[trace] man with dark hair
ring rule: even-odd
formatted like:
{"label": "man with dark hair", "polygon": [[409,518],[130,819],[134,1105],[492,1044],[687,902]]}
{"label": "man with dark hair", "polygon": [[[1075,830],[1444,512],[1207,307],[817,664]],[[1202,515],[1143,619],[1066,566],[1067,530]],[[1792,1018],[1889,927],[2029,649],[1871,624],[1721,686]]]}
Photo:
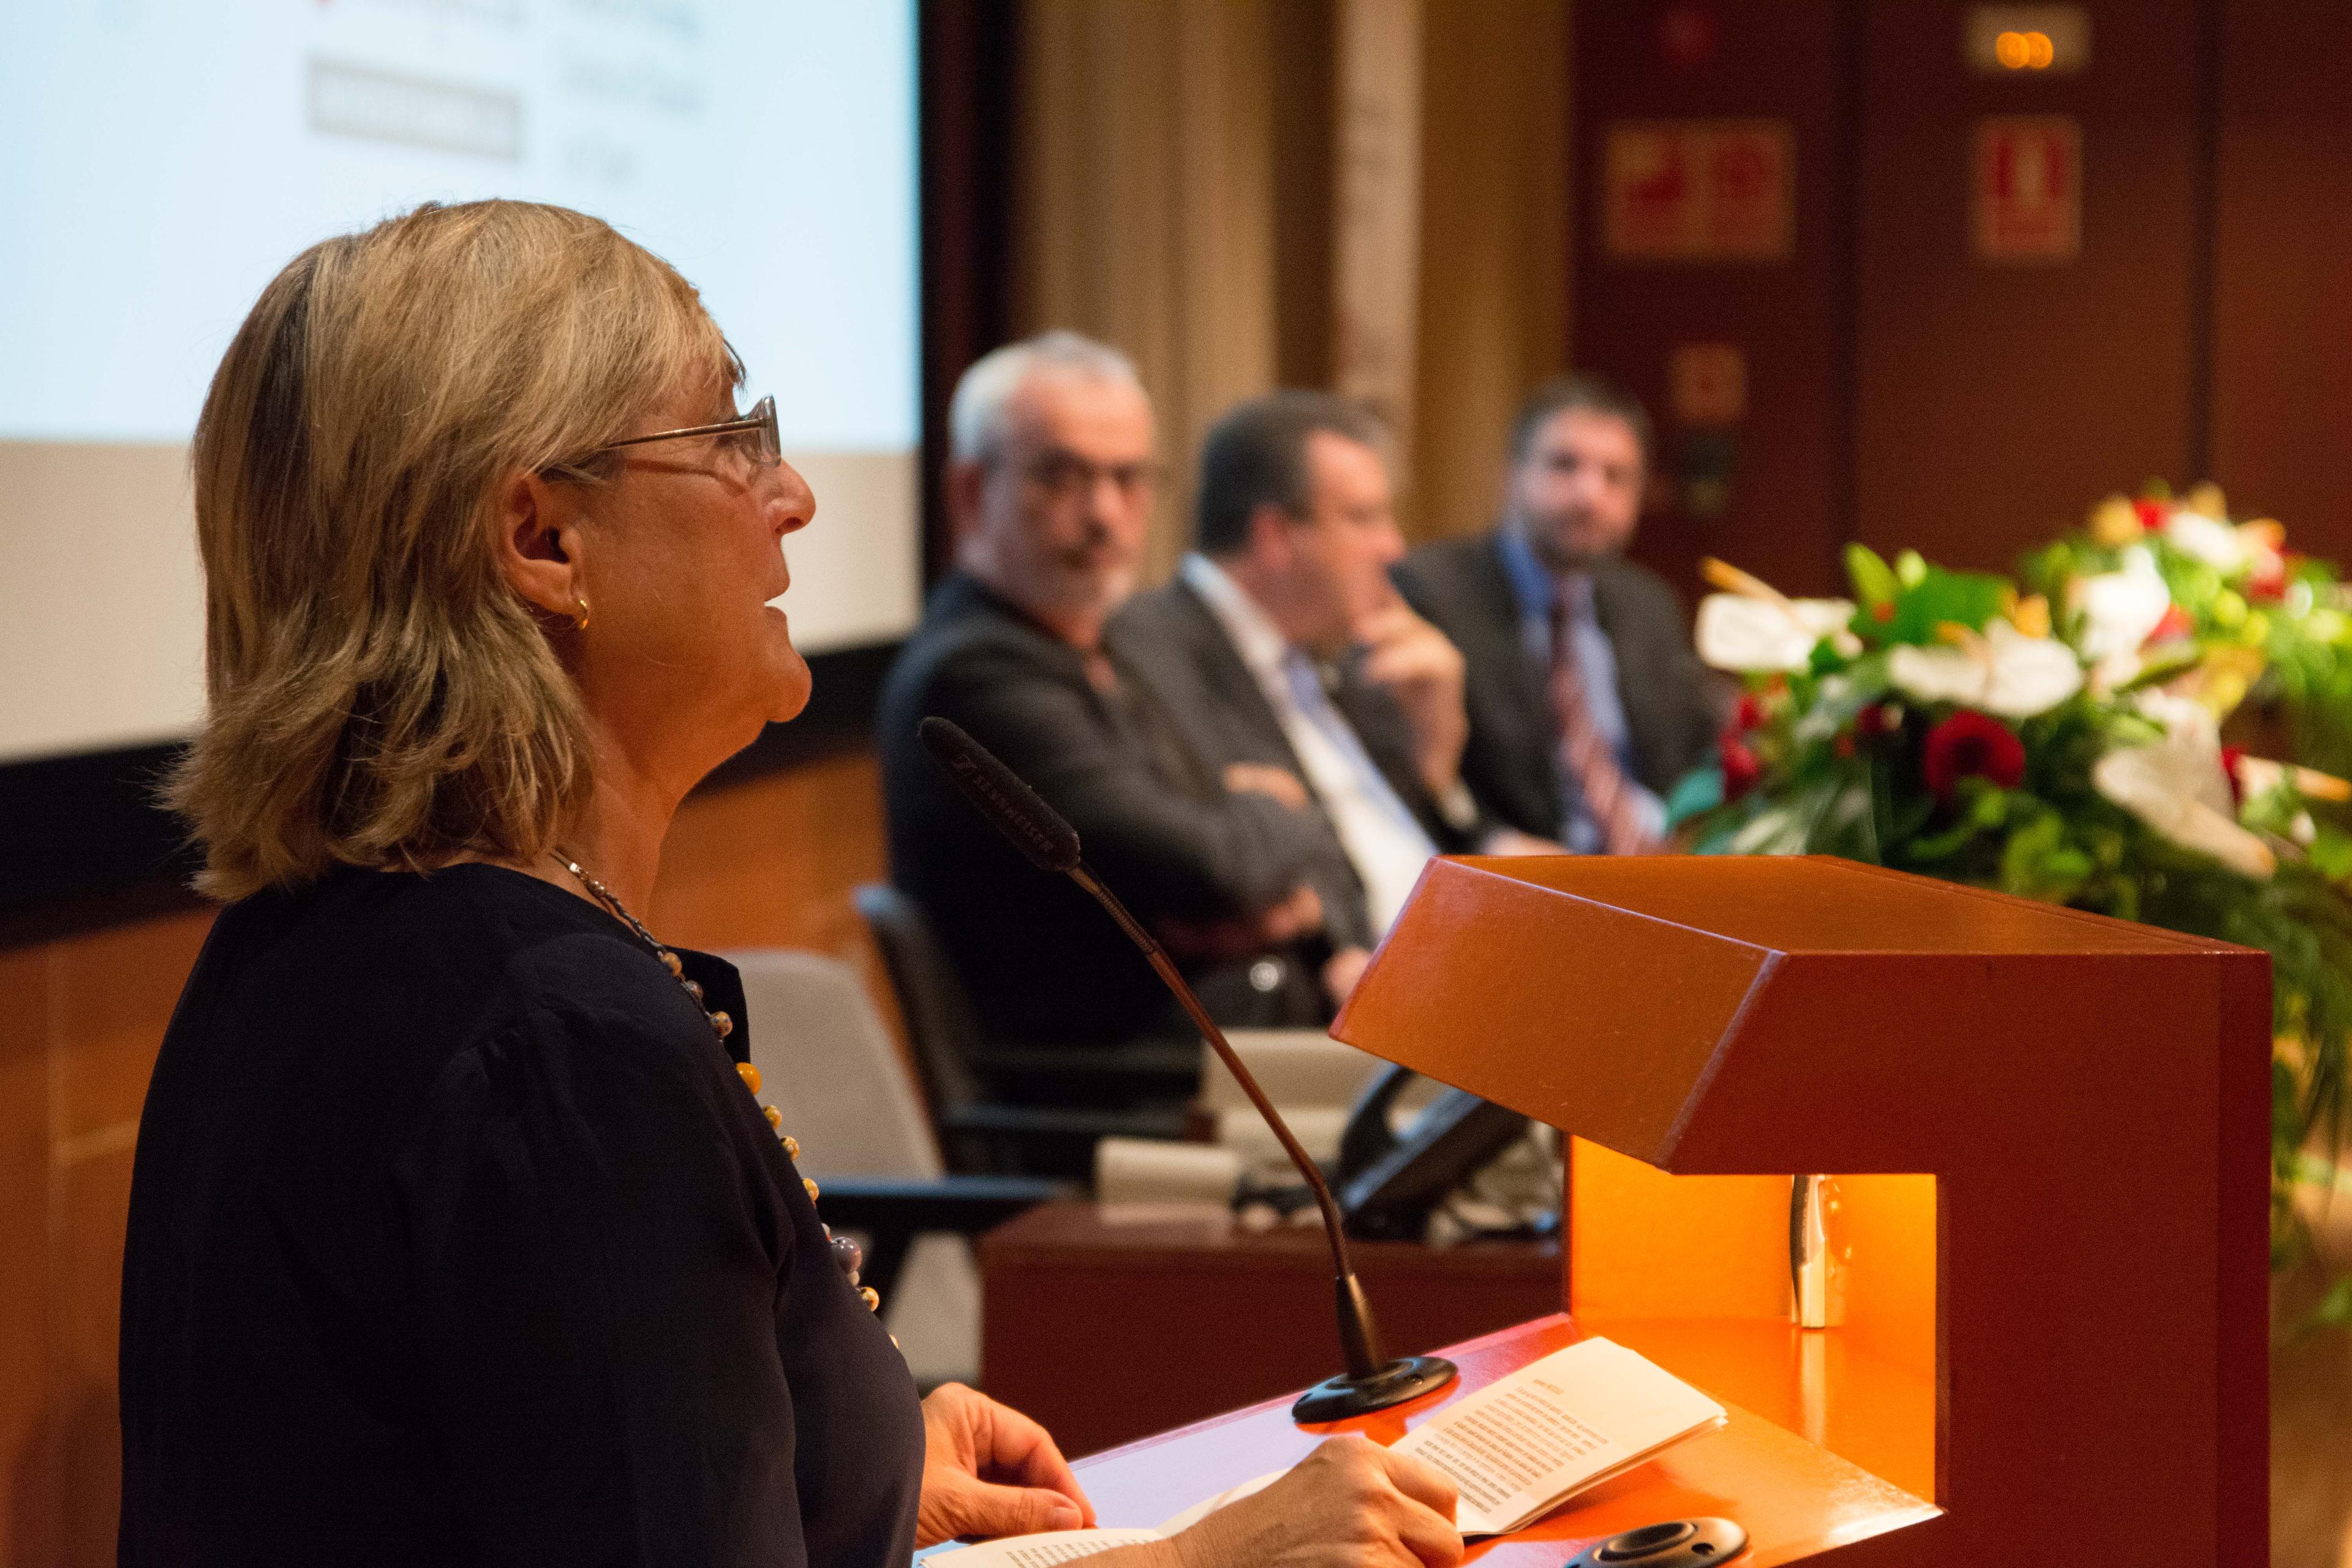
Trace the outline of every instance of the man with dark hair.
{"label": "man with dark hair", "polygon": [[1501,521],[1494,531],[1420,549],[1395,571],[1405,597],[1455,643],[1467,663],[1469,734],[1461,771],[1482,807],[1510,826],[1582,852],[1645,853],[1664,847],[1665,796],[1682,774],[1706,758],[1724,713],[1721,690],[1693,653],[1682,605],[1661,577],[1622,558],[1635,530],[1650,459],[1651,423],[1632,395],[1595,375],[1549,382],[1530,395],[1514,424]]}
{"label": "man with dark hair", "polygon": [[1309,872],[1338,952],[1326,982],[1344,994],[1433,854],[1473,848],[1485,827],[1458,775],[1465,733],[1461,656],[1403,602],[1386,575],[1404,549],[1392,511],[1381,426],[1358,405],[1325,394],[1288,391],[1245,402],[1224,415],[1205,438],[1196,498],[1197,545],[1171,584],[1135,600],[1114,618],[1108,637],[1210,766],[1262,775],[1270,789],[1287,786],[1321,823],[1326,850]]}
{"label": "man with dark hair", "polygon": [[1204,767],[1103,637],[1104,624],[1129,593],[1157,483],[1151,405],[1127,359],[1074,333],[1051,333],[992,353],[964,374],[951,403],[947,493],[956,532],[956,570],[940,583],[887,680],[877,721],[894,881],[925,908],[991,1036],[1022,1044],[1095,1045],[1188,1030],[1151,970],[1090,899],[1066,879],[1038,873],[964,800],[916,740],[919,721],[933,713],[954,721],[1024,777],[1078,829],[1093,866],[1181,959],[1213,1014],[1226,1025],[1315,1026],[1331,1016],[1320,975],[1331,953],[1309,875],[1322,851],[1321,828],[1293,789]]}

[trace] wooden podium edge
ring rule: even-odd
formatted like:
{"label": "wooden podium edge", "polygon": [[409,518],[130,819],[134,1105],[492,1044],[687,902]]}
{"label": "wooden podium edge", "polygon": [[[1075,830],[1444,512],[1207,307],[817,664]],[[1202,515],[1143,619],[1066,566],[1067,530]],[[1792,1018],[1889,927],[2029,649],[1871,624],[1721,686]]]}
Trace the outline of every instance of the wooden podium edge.
{"label": "wooden podium edge", "polygon": [[[1520,1531],[1472,1543],[1468,1558],[1499,1568],[1552,1568],[1586,1545],[1620,1531],[1665,1519],[1727,1511],[1750,1528],[1754,1546],[1740,1562],[1763,1568],[1791,1562],[1875,1558],[1885,1537],[1938,1522],[1947,1510],[1736,1403],[1721,1400],[1728,1423],[1585,1493]],[[1392,1444],[1410,1422],[1587,1334],[1569,1313],[1552,1313],[1440,1350],[1465,1366],[1463,1381],[1395,1409],[1345,1422],[1299,1426],[1288,1419],[1289,1396],[1261,1402],[1103,1451],[1073,1463],[1082,1485],[1112,1470],[1144,1476],[1168,1494],[1147,1505],[1137,1496],[1095,1495],[1105,1527],[1151,1528],[1184,1507],[1301,1458],[1325,1439],[1354,1431]],[[1719,1484],[1734,1475],[1771,1481],[1771,1489],[1729,1494]]]}

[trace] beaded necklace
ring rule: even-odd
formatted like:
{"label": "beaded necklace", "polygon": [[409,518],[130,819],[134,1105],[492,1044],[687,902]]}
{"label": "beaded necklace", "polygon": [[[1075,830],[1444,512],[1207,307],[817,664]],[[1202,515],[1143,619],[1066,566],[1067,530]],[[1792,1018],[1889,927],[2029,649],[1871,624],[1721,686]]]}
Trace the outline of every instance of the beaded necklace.
{"label": "beaded necklace", "polygon": [[[608,889],[566,853],[558,848],[551,852],[566,871],[578,880],[600,905],[627,927],[650,950],[663,967],[703,1012],[716,1037],[722,1043],[732,1035],[736,1024],[725,1010],[707,1007],[702,986],[685,975],[679,956],[658,941]],[[835,1263],[871,1310],[878,1310],[879,1298],[877,1290],[859,1282],[864,1256],[857,1241],[847,1236],[835,1237],[826,1225],[823,1226]],[[781,1129],[782,1112],[772,1103],[759,1106],[780,1141],[788,1160],[796,1161],[801,1152],[797,1141]],[[761,1087],[761,1073],[749,1060],[734,1063],[738,1076],[755,1100]],[[821,1192],[817,1182],[803,1176],[801,1184],[813,1205]]]}

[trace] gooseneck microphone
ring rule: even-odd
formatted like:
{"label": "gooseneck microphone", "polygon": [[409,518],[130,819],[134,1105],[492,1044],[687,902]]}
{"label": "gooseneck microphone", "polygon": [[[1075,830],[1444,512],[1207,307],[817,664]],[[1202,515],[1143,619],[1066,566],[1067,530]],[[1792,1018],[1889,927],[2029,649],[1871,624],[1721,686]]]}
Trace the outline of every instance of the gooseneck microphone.
{"label": "gooseneck microphone", "polygon": [[1245,1092],[1309,1187],[1321,1214],[1332,1258],[1339,1336],[1346,1372],[1309,1388],[1291,1407],[1299,1423],[1336,1421],[1385,1408],[1442,1387],[1457,1376],[1456,1367],[1442,1358],[1421,1356],[1389,1359],[1384,1352],[1370,1304],[1352,1267],[1338,1206],[1322,1173],[1302,1147],[1159,942],[1085,864],[1076,830],[998,759],[950,721],[935,716],[921,720],[919,738],[972,805],[1041,870],[1067,875],[1097,900],[1137,946]]}

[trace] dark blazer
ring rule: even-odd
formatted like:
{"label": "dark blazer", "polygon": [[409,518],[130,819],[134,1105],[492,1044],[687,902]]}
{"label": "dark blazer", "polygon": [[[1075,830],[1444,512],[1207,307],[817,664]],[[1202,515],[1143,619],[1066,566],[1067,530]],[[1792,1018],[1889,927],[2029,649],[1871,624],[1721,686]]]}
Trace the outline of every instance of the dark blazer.
{"label": "dark blazer", "polygon": [[[1308,782],[1271,705],[1209,605],[1181,578],[1129,603],[1112,621],[1107,637],[1183,732],[1192,752],[1216,774],[1234,762],[1280,766]],[[1448,823],[1421,778],[1409,722],[1391,697],[1362,678],[1360,657],[1341,661],[1331,697],[1374,763],[1443,854],[1467,851],[1481,834],[1476,825],[1458,828]],[[1381,934],[1371,930],[1363,887],[1327,813],[1318,810],[1321,849],[1308,877],[1324,903],[1328,931],[1334,944],[1370,946]]]}
{"label": "dark blazer", "polygon": [[[1419,549],[1395,568],[1394,577],[1410,604],[1453,639],[1466,658],[1469,734],[1463,775],[1483,808],[1522,831],[1554,839],[1564,835],[1556,718],[1547,688],[1548,670],[1530,662],[1523,639],[1519,608],[1493,533],[1450,540]],[[1709,756],[1723,717],[1721,689],[1695,654],[1682,605],[1665,580],[1643,566],[1618,560],[1601,563],[1591,572],[1596,616],[1614,650],[1635,778],[1661,797]]]}
{"label": "dark blazer", "polygon": [[[1324,847],[1318,818],[1255,795],[1227,795],[1126,671],[1116,700],[1090,683],[1080,655],[964,574],[940,583],[887,679],[877,719],[893,881],[925,908],[991,1035],[1017,1043],[1107,1043],[1181,1031],[1181,1016],[1142,958],[1092,899],[1066,879],[1039,872],[962,798],[917,739],[919,721],[935,713],[956,722],[1027,781],[1078,830],[1088,862],[1141,920],[1221,921],[1267,908],[1306,879]],[[1308,1026],[1328,1019],[1318,973],[1328,945],[1318,942],[1195,970],[1191,976],[1221,1023]]]}

